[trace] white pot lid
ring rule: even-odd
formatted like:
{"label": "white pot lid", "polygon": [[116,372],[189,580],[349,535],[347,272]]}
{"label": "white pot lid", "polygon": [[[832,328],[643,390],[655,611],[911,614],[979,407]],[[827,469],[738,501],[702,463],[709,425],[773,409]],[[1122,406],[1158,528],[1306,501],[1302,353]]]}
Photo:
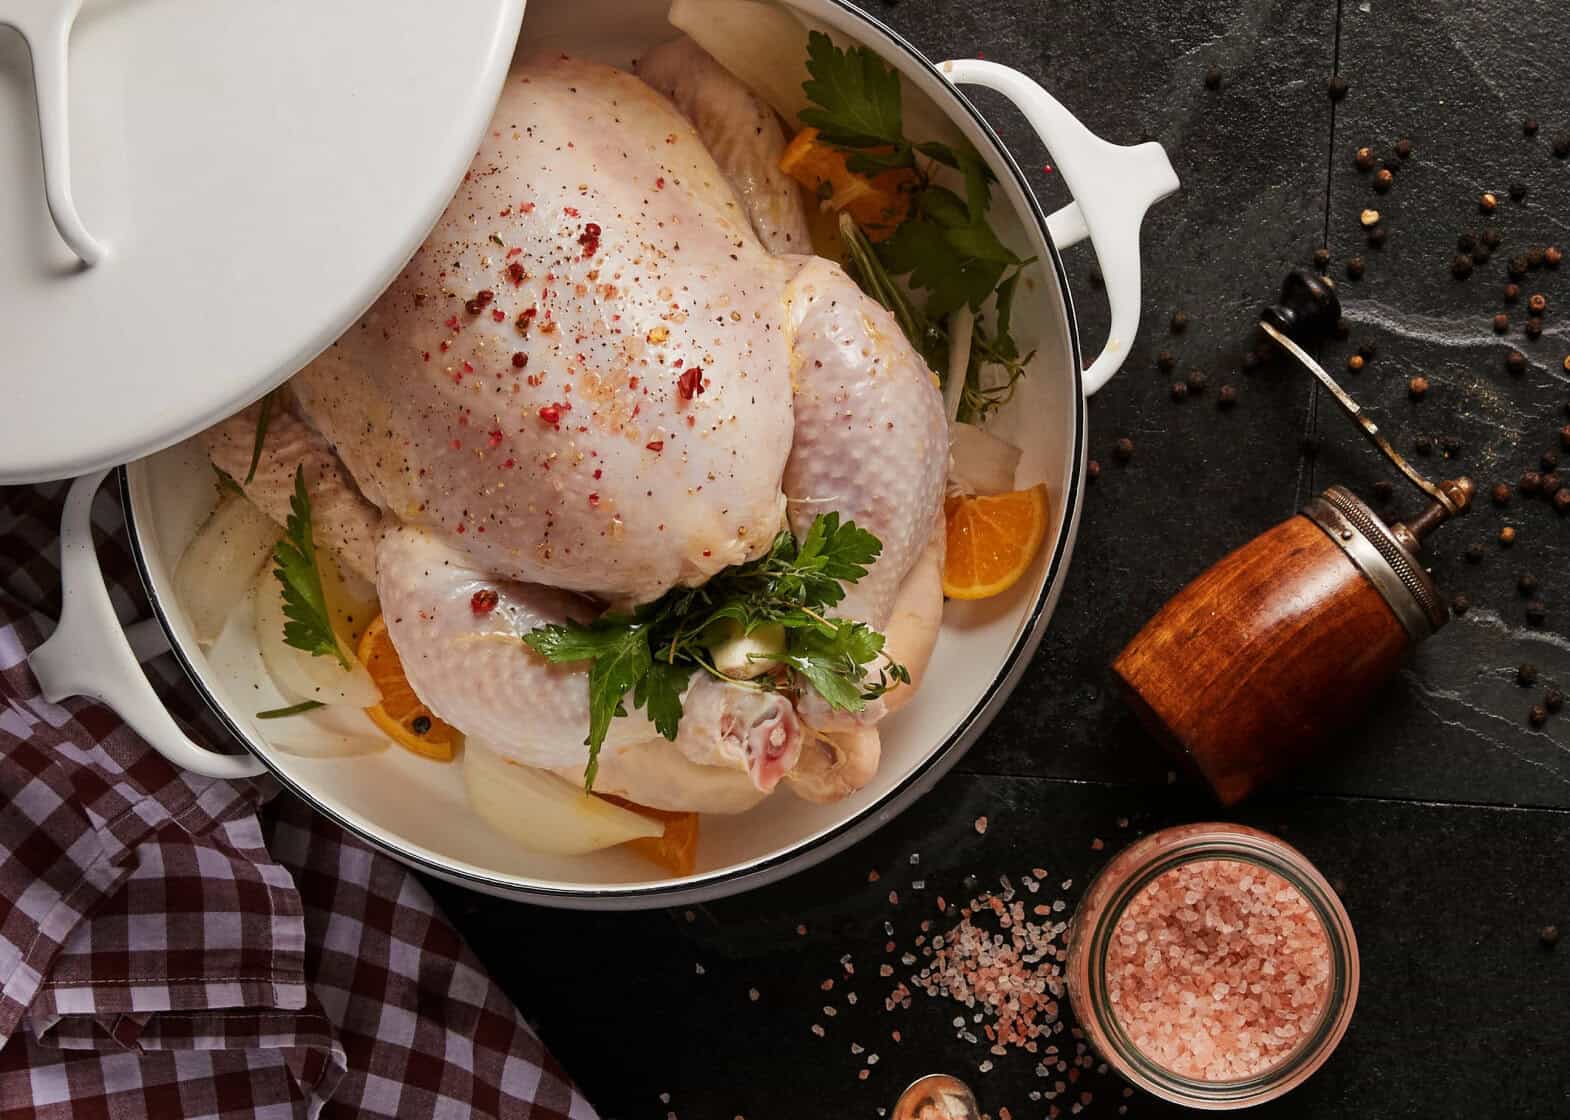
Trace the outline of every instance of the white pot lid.
{"label": "white pot lid", "polygon": [[0,0],[0,381],[0,485],[69,476],[136,458],[177,441],[243,406],[292,374],[339,335],[391,281],[442,212],[478,147],[514,50],[525,1],[314,0]]}

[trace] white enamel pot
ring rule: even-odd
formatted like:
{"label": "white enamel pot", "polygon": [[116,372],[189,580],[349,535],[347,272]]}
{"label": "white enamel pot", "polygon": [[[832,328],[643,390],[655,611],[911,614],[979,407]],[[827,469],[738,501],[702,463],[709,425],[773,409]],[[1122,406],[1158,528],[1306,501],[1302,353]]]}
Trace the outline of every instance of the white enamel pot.
{"label": "white enamel pot", "polygon": [[[268,746],[269,723],[255,721],[257,684],[221,670],[199,647],[171,586],[177,559],[214,502],[211,474],[197,454],[184,444],[128,465],[118,478],[140,571],[173,653],[244,751],[225,755],[186,739],[154,695],[112,610],[91,544],[89,506],[107,471],[83,477],[73,485],[63,524],[65,599],[60,629],[30,660],[49,698],[84,695],[106,702],[169,760],[200,773],[230,778],[270,772],[322,812],[404,862],[446,880],[494,895],[571,908],[625,909],[675,905],[729,894],[780,879],[846,848],[915,801],[958,761],[1002,705],[1036,650],[1058,597],[1081,512],[1086,457],[1084,400],[1120,367],[1137,327],[1140,303],[1139,229],[1146,209],[1179,186],[1166,155],[1156,143],[1117,147],[1094,136],[1035,82],[1007,68],[977,59],[933,64],[888,28],[838,0],[792,0],[803,16],[874,49],[935,103],[985,157],[998,178],[992,217],[1005,241],[1036,258],[1015,300],[1015,332],[1036,355],[1028,376],[993,428],[1024,447],[1018,483],[1045,482],[1051,497],[1051,526],[1032,572],[1007,595],[976,603],[949,602],[926,685],[883,726],[883,758],[877,775],[865,789],[835,805],[811,805],[781,791],[745,815],[704,817],[697,873],[684,879],[661,878],[639,859],[615,849],[587,856],[549,856],[524,851],[473,816],[457,765],[427,762],[401,750],[339,759],[305,759]],[[661,1],[535,0],[526,15],[522,40],[624,64],[645,46],[672,35]],[[958,87],[987,86],[1011,100],[1040,134],[1076,201],[1050,216],[1042,211],[1014,160]],[[1088,238],[1099,262],[1111,308],[1111,335],[1088,365],[1084,364],[1060,251]]]}

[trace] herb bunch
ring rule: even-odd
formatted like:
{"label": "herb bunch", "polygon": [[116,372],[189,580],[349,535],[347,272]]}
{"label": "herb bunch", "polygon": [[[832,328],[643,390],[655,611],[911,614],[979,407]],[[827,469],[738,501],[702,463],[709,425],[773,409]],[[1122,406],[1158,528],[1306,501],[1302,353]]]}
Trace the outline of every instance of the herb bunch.
{"label": "herb bunch", "polygon": [[[1004,245],[986,218],[994,175],[971,145],[911,141],[904,135],[901,83],[897,72],[867,47],[838,48],[826,34],[815,31],[809,34],[807,70],[811,76],[802,86],[812,105],[798,113],[803,124],[819,129],[818,140],[845,153],[847,169],[864,175],[905,168],[914,172],[909,211],[890,236],[875,246],[858,229],[846,236],[853,271],[862,288],[893,312],[910,340],[940,377],[947,377],[947,316],[964,306],[977,313],[959,419],[979,419],[1008,400],[1031,355],[1022,356],[1010,333],[1011,306],[1021,267],[1029,263]],[[931,168],[918,157],[957,171],[963,179],[964,196],[932,181]],[[996,294],[993,326],[989,330],[979,316],[982,306]],[[926,293],[920,308],[892,278],[902,276],[908,289]],[[1001,384],[984,374],[986,367],[999,367],[1004,375]]]}
{"label": "herb bunch", "polygon": [[[844,599],[844,585],[857,582],[881,553],[881,542],[872,534],[832,513],[816,517],[799,544],[788,530],[780,532],[766,554],[746,564],[729,567],[700,587],[678,588],[628,614],[608,614],[588,623],[552,624],[529,631],[523,641],[551,662],[589,661],[590,721],[585,786],[592,789],[600,750],[614,718],[628,715],[624,700],[630,691],[634,708],[644,709],[660,735],[674,741],[683,712],[682,695],[698,670],[729,681],[714,665],[711,648],[736,634],[750,636],[766,625],[784,628],[784,648],[776,655],[759,655],[788,668],[835,709],[856,712],[896,684],[909,684],[909,672],[883,653],[884,637],[863,623],[825,616],[824,611]],[[775,676],[766,675],[734,685],[770,690],[779,687]],[[876,682],[866,681],[870,666],[881,662]]]}

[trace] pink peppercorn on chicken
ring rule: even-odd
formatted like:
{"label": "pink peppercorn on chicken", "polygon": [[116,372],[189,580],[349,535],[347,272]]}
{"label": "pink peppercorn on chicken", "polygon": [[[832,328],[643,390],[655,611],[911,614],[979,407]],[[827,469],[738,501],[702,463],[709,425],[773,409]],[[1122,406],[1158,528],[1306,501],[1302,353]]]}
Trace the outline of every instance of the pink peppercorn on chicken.
{"label": "pink peppercorn on chicken", "polygon": [[[880,629],[899,613],[902,644],[925,662],[942,599],[929,558],[948,462],[947,427],[935,382],[889,315],[834,264],[808,255],[799,188],[773,170],[785,139],[776,119],[698,48],[684,41],[651,52],[647,82],[625,71],[560,55],[536,56],[514,68],[475,162],[427,241],[365,317],[291,381],[292,413],[268,432],[251,496],[269,515],[281,518],[297,463],[315,495],[318,539],[376,580],[388,631],[419,699],[458,730],[483,737],[520,763],[582,774],[589,674],[580,663],[548,664],[520,639],[531,626],[633,607],[762,555],[784,527],[800,534],[818,513],[837,512],[878,536],[883,552],[835,611]],[[832,800],[863,785],[877,765],[879,700],[850,720],[807,690],[766,691],[699,672],[688,687],[680,735],[667,744],[639,709],[612,721],[597,788],[662,808],[728,812],[748,807],[785,777],[802,796]],[[255,425],[243,414],[207,433],[213,460],[237,479],[246,474]]]}

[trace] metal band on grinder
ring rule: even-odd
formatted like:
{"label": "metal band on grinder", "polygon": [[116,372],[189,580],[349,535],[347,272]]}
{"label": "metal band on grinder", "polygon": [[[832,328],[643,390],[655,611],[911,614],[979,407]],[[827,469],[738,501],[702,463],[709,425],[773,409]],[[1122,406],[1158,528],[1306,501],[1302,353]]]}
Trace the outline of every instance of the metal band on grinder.
{"label": "metal band on grinder", "polygon": [[1431,635],[1448,620],[1448,612],[1429,577],[1371,510],[1343,487],[1333,486],[1305,504],[1301,512],[1320,527],[1341,548],[1385,600],[1415,643]]}

